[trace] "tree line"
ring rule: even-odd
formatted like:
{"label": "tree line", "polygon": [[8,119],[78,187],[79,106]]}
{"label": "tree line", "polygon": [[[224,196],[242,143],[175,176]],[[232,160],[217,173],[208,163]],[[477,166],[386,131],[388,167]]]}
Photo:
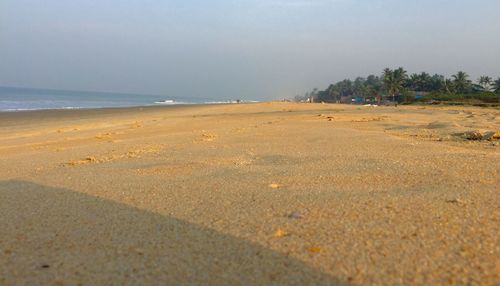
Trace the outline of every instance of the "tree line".
{"label": "tree line", "polygon": [[395,69],[385,68],[381,76],[373,75],[366,77],[358,77],[353,80],[347,79],[329,85],[327,89],[323,90],[319,90],[316,88],[302,96],[296,96],[295,101],[336,102],[341,102],[341,100],[346,98],[363,102],[367,101],[380,103],[385,98],[394,102],[413,101],[425,98],[437,98],[446,96],[448,98],[460,98],[467,97],[484,98],[489,97],[498,100],[500,93],[500,78],[494,80],[489,76],[482,76],[474,82],[470,78],[466,72],[460,71],[448,78],[442,75],[436,74],[432,75],[425,72],[408,75],[407,71],[402,67]]}

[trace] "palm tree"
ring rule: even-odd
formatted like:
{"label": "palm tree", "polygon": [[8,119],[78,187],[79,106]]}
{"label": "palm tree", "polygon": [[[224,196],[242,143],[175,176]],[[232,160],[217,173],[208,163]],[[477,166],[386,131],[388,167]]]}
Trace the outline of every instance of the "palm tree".
{"label": "palm tree", "polygon": [[492,78],[488,76],[481,76],[478,80],[479,85],[484,89],[484,90],[489,91],[491,82],[492,82]]}
{"label": "palm tree", "polygon": [[468,78],[469,78],[468,74],[460,70],[457,74],[452,76],[453,77],[453,81],[454,87],[457,93],[467,93],[470,91],[472,83]]}
{"label": "palm tree", "polygon": [[388,68],[384,69],[383,76],[383,78],[384,84],[390,96],[392,96],[393,101],[395,101],[395,96],[403,90],[403,87],[407,78],[407,73],[401,66],[400,68],[393,70],[392,70]]}
{"label": "palm tree", "polygon": [[455,87],[454,82],[450,79],[445,79],[444,82],[444,90],[449,94],[454,94],[456,90]]}
{"label": "palm tree", "polygon": [[359,77],[355,79],[355,80],[353,83],[353,94],[357,97],[362,97],[366,96],[367,92],[367,88],[365,82],[367,81],[363,78]]}
{"label": "palm tree", "polygon": [[432,83],[432,78],[428,73],[424,72],[423,72],[419,74],[412,74],[408,80],[408,87],[412,89],[414,91],[423,91],[427,92],[431,90],[433,82]]}
{"label": "palm tree", "polygon": [[500,78],[498,78],[498,79],[494,81],[492,85],[493,89],[493,93],[494,92],[498,94],[500,94]]}
{"label": "palm tree", "polygon": [[436,74],[432,76],[430,82],[429,91],[432,92],[447,91],[446,88],[446,81],[445,77],[441,75]]}
{"label": "palm tree", "polygon": [[408,88],[409,88],[414,91],[420,91],[421,84],[419,75],[417,74],[412,74],[408,79]]}
{"label": "palm tree", "polygon": [[369,75],[366,80],[366,82],[367,94],[372,97],[373,97],[377,100],[377,104],[380,105],[380,103],[381,99],[380,94],[382,87],[382,83],[379,77],[374,75]]}
{"label": "palm tree", "polygon": [[346,79],[338,83],[339,84],[339,88],[340,96],[351,96],[353,93],[353,83],[350,79]]}

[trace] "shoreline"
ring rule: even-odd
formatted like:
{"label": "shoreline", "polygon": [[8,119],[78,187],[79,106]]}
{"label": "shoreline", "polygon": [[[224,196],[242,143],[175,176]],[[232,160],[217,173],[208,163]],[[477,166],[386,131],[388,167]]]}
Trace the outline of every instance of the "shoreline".
{"label": "shoreline", "polygon": [[[332,103],[328,102],[320,103],[321,102],[312,103],[273,101],[261,101],[259,102],[225,103],[200,103],[184,104],[162,105],[147,105],[116,107],[81,108],[72,108],[64,109],[60,108],[48,109],[19,110],[7,111],[0,111],[0,119],[11,117],[29,117],[29,115],[39,116],[48,115],[59,115],[66,116],[72,114],[92,114],[92,115],[101,113],[108,114],[117,114],[121,112],[131,113],[139,111],[160,111],[164,109],[188,108],[192,108],[216,106],[245,105],[269,104],[274,103],[281,104],[279,103],[295,105],[294,104],[309,106],[317,106],[321,105],[354,108],[361,108],[367,107],[367,105]],[[454,104],[447,104],[445,101],[438,104],[424,104],[420,103],[400,104],[396,107],[423,108],[421,107],[441,109],[446,108],[476,108],[498,110],[499,106],[497,105]],[[395,106],[391,104],[385,105],[376,105],[370,107],[385,108],[390,108]]]}
{"label": "shoreline", "polygon": [[167,110],[185,109],[206,106],[205,104],[177,104],[179,105],[147,106],[121,107],[86,108],[76,109],[45,109],[16,111],[0,111],[0,127],[8,125],[10,123],[28,124],[38,120],[63,119],[73,119],[73,120],[93,117],[98,116],[106,116],[119,115],[123,116],[151,112],[157,112]]}

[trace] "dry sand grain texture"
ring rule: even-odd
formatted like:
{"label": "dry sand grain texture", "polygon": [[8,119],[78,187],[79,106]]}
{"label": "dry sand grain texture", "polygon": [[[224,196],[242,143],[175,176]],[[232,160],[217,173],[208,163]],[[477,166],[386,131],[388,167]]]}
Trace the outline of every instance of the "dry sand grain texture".
{"label": "dry sand grain texture", "polygon": [[497,140],[469,141],[453,134],[475,130],[483,133],[500,131],[499,110],[464,107],[366,107],[338,105],[278,103],[261,104],[67,111],[52,111],[0,114],[0,285],[366,285],[500,285],[499,210],[499,149]]}

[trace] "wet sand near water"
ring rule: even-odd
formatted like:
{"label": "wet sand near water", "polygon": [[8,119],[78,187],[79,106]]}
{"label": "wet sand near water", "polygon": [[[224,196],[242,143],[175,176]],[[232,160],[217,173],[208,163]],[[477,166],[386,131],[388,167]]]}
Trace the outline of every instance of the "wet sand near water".
{"label": "wet sand near water", "polygon": [[0,114],[0,285],[130,284],[289,285],[498,285],[500,281],[500,247],[499,152],[500,110],[491,108],[418,106],[376,107],[343,105],[280,103],[23,112]]}

